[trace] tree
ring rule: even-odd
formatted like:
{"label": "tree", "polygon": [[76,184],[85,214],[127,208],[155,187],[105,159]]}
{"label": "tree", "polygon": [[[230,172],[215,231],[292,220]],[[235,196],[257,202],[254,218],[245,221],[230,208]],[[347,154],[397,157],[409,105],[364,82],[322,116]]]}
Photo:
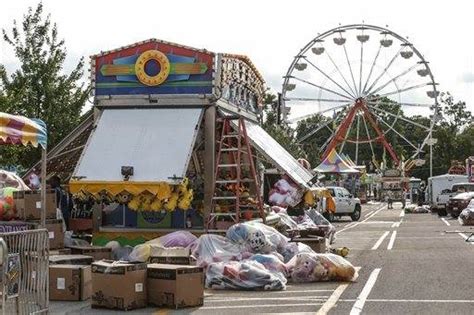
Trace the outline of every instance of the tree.
{"label": "tree", "polygon": [[295,132],[292,127],[285,122],[278,123],[276,98],[275,94],[267,93],[265,97],[264,112],[264,117],[262,127],[283,147],[295,158],[305,158],[306,154],[298,143],[295,136]]}
{"label": "tree", "polygon": [[[45,121],[48,127],[48,146],[53,147],[77,125],[80,120],[82,109],[89,95],[90,89],[80,82],[83,76],[84,61],[82,57],[71,72],[65,74],[64,67],[67,54],[64,40],[58,38],[58,32],[56,24],[52,23],[49,15],[44,16],[42,3],[39,3],[35,9],[29,8],[20,25],[15,20],[10,31],[2,29],[4,41],[12,48],[19,63],[19,68],[9,75],[0,64],[0,111],[21,115],[31,118],[39,118]],[[27,168],[39,159],[39,150],[28,148],[10,148],[2,150],[0,165],[12,165],[17,164]]]}

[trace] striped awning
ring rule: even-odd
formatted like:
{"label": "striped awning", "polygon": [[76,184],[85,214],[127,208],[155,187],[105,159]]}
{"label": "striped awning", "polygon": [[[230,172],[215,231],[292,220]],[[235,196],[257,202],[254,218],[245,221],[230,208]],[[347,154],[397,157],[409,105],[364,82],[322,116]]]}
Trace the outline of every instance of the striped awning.
{"label": "striped awning", "polygon": [[25,117],[12,115],[0,112],[0,145],[6,144],[25,145],[31,145],[35,147],[39,145],[43,148],[46,148],[47,144],[47,130],[46,125],[42,120],[36,119],[30,119]]}

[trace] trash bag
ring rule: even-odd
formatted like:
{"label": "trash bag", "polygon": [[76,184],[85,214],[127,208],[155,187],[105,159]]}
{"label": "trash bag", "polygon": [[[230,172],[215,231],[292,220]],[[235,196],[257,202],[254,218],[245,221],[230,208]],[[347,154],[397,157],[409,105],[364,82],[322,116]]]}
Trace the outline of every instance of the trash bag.
{"label": "trash bag", "polygon": [[91,246],[91,244],[85,240],[71,237],[73,236],[73,231],[65,231],[64,234],[64,245],[65,247],[78,246]]}
{"label": "trash bag", "polygon": [[461,225],[474,225],[474,208],[467,208],[463,210],[462,211],[458,217],[458,221],[459,221]]}
{"label": "trash bag", "polygon": [[348,261],[340,256],[332,254],[328,254],[308,253],[304,252],[296,255],[286,264],[290,277],[291,281],[296,283],[305,282],[336,281],[355,281],[358,275],[353,265]]}
{"label": "trash bag", "polygon": [[206,274],[206,279],[205,283],[207,288],[216,289],[258,290],[285,290],[287,280],[284,275],[280,272],[271,271],[267,269],[261,264],[256,261],[250,260],[245,260],[243,261],[233,261],[212,263],[208,266]]}
{"label": "trash bag", "polygon": [[226,237],[234,243],[244,246],[249,251],[255,253],[265,253],[278,252],[283,249],[288,242],[288,238],[279,232],[274,228],[258,222],[246,222],[244,223],[239,223],[232,226],[227,230]]}
{"label": "trash bag", "polygon": [[206,268],[211,264],[216,262],[239,261],[251,256],[251,254],[243,248],[237,244],[235,244],[223,236],[210,234],[201,235],[190,247],[191,249],[191,256],[196,260],[196,265]]}
{"label": "trash bag", "polygon": [[171,247],[187,247],[197,240],[197,237],[191,233],[187,231],[176,231],[146,242],[145,244],[151,244],[161,246],[166,248]]}
{"label": "trash bag", "polygon": [[429,207],[425,205],[421,206],[411,205],[409,205],[405,207],[405,213],[429,213],[430,211]]}
{"label": "trash bag", "polygon": [[274,254],[258,254],[252,255],[249,259],[257,262],[263,265],[267,270],[275,272],[280,272],[285,275],[285,278],[288,274],[288,272],[286,266],[283,261],[283,257],[277,253],[272,253]]}

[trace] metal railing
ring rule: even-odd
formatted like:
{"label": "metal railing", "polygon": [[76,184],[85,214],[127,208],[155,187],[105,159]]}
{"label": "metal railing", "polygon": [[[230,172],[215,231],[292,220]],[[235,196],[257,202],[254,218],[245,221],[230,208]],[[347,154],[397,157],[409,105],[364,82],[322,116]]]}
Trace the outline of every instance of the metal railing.
{"label": "metal railing", "polygon": [[46,229],[22,231],[7,233],[0,233],[0,267],[2,268],[1,285],[1,308],[2,314],[39,314],[48,312],[49,300],[49,235]]}

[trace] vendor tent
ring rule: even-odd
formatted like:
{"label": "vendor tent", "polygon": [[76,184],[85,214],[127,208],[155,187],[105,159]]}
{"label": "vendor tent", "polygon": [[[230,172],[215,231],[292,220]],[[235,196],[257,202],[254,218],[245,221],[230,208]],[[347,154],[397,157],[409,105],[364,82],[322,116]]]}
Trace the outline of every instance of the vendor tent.
{"label": "vendor tent", "polygon": [[313,170],[320,173],[359,173],[359,171],[350,166],[334,149],[328,155],[324,161],[322,161],[320,165]]}
{"label": "vendor tent", "polygon": [[307,170],[273,138],[261,127],[256,123],[246,119],[246,127],[248,136],[251,142],[256,149],[276,166],[286,173],[291,179],[301,186],[307,188],[311,187],[310,181],[313,179],[313,175]]}
{"label": "vendor tent", "polygon": [[46,163],[47,135],[46,125],[42,120],[23,117],[0,112],[0,145],[31,145],[35,147],[41,146],[42,150],[41,195],[41,205],[42,210],[41,215],[41,225],[45,227],[46,213]]}

